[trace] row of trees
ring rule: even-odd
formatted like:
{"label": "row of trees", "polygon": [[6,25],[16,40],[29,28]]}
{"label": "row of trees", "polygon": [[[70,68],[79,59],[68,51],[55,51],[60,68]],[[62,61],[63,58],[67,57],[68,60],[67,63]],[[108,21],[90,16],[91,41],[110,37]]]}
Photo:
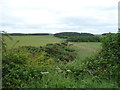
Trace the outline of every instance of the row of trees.
{"label": "row of trees", "polygon": [[63,38],[67,38],[75,36],[95,36],[93,34],[87,33],[83,33],[71,32],[60,32],[62,33],[57,33],[53,35],[56,37]]}
{"label": "row of trees", "polygon": [[73,42],[100,42],[100,38],[97,36],[76,36],[72,37],[70,37],[66,40],[68,41]]}
{"label": "row of trees", "polygon": [[100,42],[100,37],[94,35],[90,33],[84,33],[70,32],[61,32],[63,33],[58,33],[54,34],[55,37],[64,38],[68,41],[73,42]]}
{"label": "row of trees", "polygon": [[8,33],[9,35],[14,36],[26,36],[31,35],[35,36],[44,35],[52,35],[48,33],[26,33],[28,34],[22,33]]}

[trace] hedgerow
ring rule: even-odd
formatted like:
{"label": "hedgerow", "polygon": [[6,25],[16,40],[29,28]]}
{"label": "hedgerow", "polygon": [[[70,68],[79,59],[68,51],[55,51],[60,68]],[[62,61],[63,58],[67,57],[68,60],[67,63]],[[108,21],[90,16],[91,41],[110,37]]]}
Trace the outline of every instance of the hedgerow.
{"label": "hedgerow", "polygon": [[76,51],[74,49],[70,48],[68,42],[63,42],[63,43],[49,44],[44,48],[45,52],[46,52],[50,55],[48,56],[55,58],[55,61],[62,61],[67,62],[71,61],[75,59],[75,55],[74,51]]}
{"label": "hedgerow", "polygon": [[[3,53],[3,56],[2,61],[3,59],[2,63],[3,61],[2,68],[2,84],[3,88],[24,88],[24,86],[25,84],[28,88],[29,86],[29,82],[30,84],[32,80],[32,82],[33,86],[36,81],[37,80],[41,80],[42,76],[42,74],[40,74],[40,70],[36,70],[36,69],[31,67],[27,67],[27,59],[29,58],[29,54],[25,53],[17,53],[12,51],[12,52],[10,51],[6,51],[8,52]],[[40,82],[39,83],[40,85]]]}
{"label": "hedgerow", "polygon": [[72,42],[100,42],[100,37],[96,36],[75,36],[67,38],[67,41]]}
{"label": "hedgerow", "polygon": [[120,80],[119,75],[120,77],[120,71],[119,73],[120,69],[120,45],[118,41],[118,34],[109,34],[103,38],[102,43],[102,47],[103,47],[100,53],[94,57],[87,59],[85,63],[87,65],[85,65],[87,69],[91,74],[92,75],[96,75],[100,77],[108,80],[110,79],[115,80],[118,84],[119,87],[120,85]]}
{"label": "hedgerow", "polygon": [[[44,47],[42,47],[24,46],[13,49],[8,50],[5,52],[3,52],[2,57],[3,62],[2,66],[3,80],[2,78],[3,84],[3,88],[28,88],[33,87],[31,88],[41,87],[41,80],[43,75],[40,72],[46,71],[51,68],[53,64],[51,63],[58,61],[67,62],[71,60],[74,60],[75,57],[73,53],[75,51],[69,48],[67,43],[57,43],[55,44],[48,45]],[[30,85],[32,86],[29,86]]]}

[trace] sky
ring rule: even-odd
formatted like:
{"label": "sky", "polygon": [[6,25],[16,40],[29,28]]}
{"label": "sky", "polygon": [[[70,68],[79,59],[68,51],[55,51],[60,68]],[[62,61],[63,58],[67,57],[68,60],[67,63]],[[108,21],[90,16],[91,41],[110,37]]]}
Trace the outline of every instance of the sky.
{"label": "sky", "polygon": [[9,33],[49,33],[68,32],[74,32],[87,33],[100,34],[109,32],[116,33],[118,30],[118,1],[120,0],[0,0],[0,30],[3,30]]}

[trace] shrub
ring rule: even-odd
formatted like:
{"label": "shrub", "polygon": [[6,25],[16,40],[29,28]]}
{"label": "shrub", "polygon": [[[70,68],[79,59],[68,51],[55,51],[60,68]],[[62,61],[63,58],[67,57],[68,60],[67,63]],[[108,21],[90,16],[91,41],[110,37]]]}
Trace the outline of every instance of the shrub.
{"label": "shrub", "polygon": [[2,70],[2,74],[3,80],[2,78],[3,83],[2,84],[3,88],[22,88],[23,83],[27,83],[28,88],[29,86],[28,82],[34,81],[34,83],[36,79],[40,80],[42,77],[41,73],[40,75],[40,70],[37,70],[33,68],[28,68],[26,65],[26,60],[28,59],[28,55],[26,54],[12,52],[8,51],[10,52],[6,51],[8,52],[3,53],[3,61]]}
{"label": "shrub", "polygon": [[[30,85],[35,88],[38,87],[40,88],[41,81],[42,75],[40,72],[41,72],[43,68],[44,69],[41,65],[44,65],[42,66],[46,67],[50,64],[52,60],[51,58],[47,58],[45,54],[46,54],[45,52],[41,51],[36,47],[27,46],[23,47],[17,48],[9,50],[8,50],[5,52],[3,52],[2,57],[2,77],[3,77],[2,79],[3,83],[2,83],[3,88],[30,88],[30,86],[28,85]],[[36,87],[36,83],[40,85],[38,85]]]}
{"label": "shrub", "polygon": [[85,63],[86,63],[86,66],[90,73],[91,71],[91,74],[96,75],[97,75],[103,78],[104,75],[105,79],[112,79],[117,81],[119,87],[120,85],[120,77],[119,79],[120,73],[119,74],[120,68],[119,69],[120,62],[120,49],[119,45],[120,46],[118,42],[118,34],[109,34],[103,38],[102,42],[102,46],[103,48],[101,52],[93,58],[89,58]]}
{"label": "shrub", "polygon": [[74,50],[73,50],[68,46],[68,42],[61,42],[63,43],[50,44],[44,47],[38,47],[28,46],[24,46],[17,48],[8,50],[2,54],[3,63],[2,67],[3,77],[3,88],[28,88],[33,87],[31,88],[41,87],[41,82],[42,74],[39,72],[44,71],[46,71],[52,67],[52,63],[54,60],[58,60],[62,61],[67,62],[74,59],[75,58],[73,54]]}
{"label": "shrub", "polygon": [[74,60],[75,56],[74,50],[70,48],[70,45],[69,47],[68,42],[64,42],[62,43],[50,44],[45,47],[44,48],[45,52],[47,52],[51,58],[52,55],[53,59],[54,57],[56,61],[60,61],[58,60],[68,62]]}

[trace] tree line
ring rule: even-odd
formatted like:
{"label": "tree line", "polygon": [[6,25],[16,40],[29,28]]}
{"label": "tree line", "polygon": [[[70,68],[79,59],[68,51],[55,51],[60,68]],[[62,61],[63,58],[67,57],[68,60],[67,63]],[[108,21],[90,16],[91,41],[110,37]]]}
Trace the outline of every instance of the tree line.
{"label": "tree line", "polygon": [[31,35],[35,36],[44,35],[52,35],[49,33],[26,33],[28,34],[22,33],[8,33],[9,35],[14,36],[26,36]]}
{"label": "tree line", "polygon": [[100,37],[97,36],[93,34],[89,33],[84,33],[70,32],[64,32],[60,33],[57,33],[53,35],[56,37],[67,39],[67,41],[74,42],[100,42]]}

